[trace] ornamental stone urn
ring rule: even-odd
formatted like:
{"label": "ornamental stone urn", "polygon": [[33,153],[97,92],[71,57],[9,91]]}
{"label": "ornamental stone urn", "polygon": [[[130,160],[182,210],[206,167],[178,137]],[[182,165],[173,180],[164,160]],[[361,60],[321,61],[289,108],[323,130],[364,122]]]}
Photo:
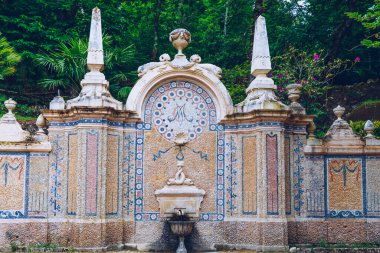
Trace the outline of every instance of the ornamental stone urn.
{"label": "ornamental stone urn", "polygon": [[301,104],[297,102],[300,97],[301,90],[303,85],[296,83],[293,84],[289,84],[286,88],[288,92],[288,96],[289,100],[291,100],[290,108],[292,109],[295,114],[304,114],[306,113],[305,109],[301,106]]}

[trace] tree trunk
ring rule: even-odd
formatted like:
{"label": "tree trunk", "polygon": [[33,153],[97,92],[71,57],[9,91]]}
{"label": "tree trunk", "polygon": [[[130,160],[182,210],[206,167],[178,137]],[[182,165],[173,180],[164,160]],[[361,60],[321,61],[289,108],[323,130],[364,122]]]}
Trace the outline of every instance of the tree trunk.
{"label": "tree trunk", "polygon": [[225,38],[227,34],[227,30],[228,16],[228,7],[229,1],[227,0],[225,6],[225,14],[224,21],[224,25],[223,34]]}
{"label": "tree trunk", "polygon": [[[333,43],[330,49],[327,59],[327,61],[332,61],[336,58],[342,42],[347,35],[349,34],[350,30],[351,27],[353,23],[353,19],[351,19],[347,16],[345,15],[340,25],[335,29],[333,33],[332,38]],[[349,12],[354,12],[356,8],[355,9],[357,1],[358,0],[350,0],[348,3]],[[347,4],[345,1],[343,4]]]}
{"label": "tree trunk", "polygon": [[255,23],[256,19],[266,11],[264,0],[256,0],[255,3],[253,10],[253,13],[251,23],[251,27],[250,32],[251,30],[250,37],[250,47],[249,52],[247,56],[247,57],[250,61],[252,57],[253,43],[254,39]]}
{"label": "tree trunk", "polygon": [[156,0],[155,3],[155,7],[154,24],[153,22],[154,30],[154,42],[153,49],[151,55],[151,61],[154,61],[157,55],[158,40],[159,28],[159,20],[161,13],[162,9],[161,8],[162,4],[162,0]]}

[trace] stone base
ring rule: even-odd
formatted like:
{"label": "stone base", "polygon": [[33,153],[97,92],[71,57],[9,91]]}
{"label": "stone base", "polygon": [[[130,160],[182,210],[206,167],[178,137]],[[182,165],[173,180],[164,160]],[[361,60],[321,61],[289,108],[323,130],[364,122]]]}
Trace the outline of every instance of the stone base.
{"label": "stone base", "polygon": [[316,220],[292,222],[288,222],[289,240],[289,244],[316,244],[321,241],[324,241],[328,243],[361,243],[365,242],[372,243],[380,241],[380,220],[373,221],[370,219],[367,220],[341,219],[335,220]]}
{"label": "stone base", "polygon": [[[283,222],[235,221],[199,221],[195,224],[192,235],[185,239],[186,248],[191,251],[243,250],[268,251],[288,251],[288,244],[317,244],[322,240],[328,243],[351,243],[376,242],[380,241],[380,220],[353,219],[321,220],[311,220]],[[83,220],[49,221],[45,219],[17,219],[13,220],[2,220],[0,224],[0,248],[9,249],[11,244],[19,246],[42,244],[54,244],[60,247],[69,248],[75,248],[79,250],[94,250],[98,251],[115,250],[166,251],[174,251],[178,245],[178,238],[172,234],[167,222],[141,222],[117,220],[111,220],[103,222],[99,220]]]}
{"label": "stone base", "polygon": [[[285,251],[288,249],[287,228],[287,224],[283,222],[273,222],[237,221],[212,222],[208,221],[199,221],[195,223],[192,234],[185,239],[185,245],[188,250],[193,251],[202,251],[231,250],[235,249],[244,250],[269,251]],[[178,238],[171,233],[167,223],[161,222],[136,222],[135,244],[138,245],[136,249],[145,251],[160,250],[175,250],[178,244]]]}

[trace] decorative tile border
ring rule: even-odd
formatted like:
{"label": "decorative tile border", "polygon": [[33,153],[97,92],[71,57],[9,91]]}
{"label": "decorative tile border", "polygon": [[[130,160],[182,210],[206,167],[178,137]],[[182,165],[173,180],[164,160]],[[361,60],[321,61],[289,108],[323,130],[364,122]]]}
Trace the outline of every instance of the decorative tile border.
{"label": "decorative tile border", "polygon": [[123,189],[125,189],[125,192],[123,192],[124,206],[123,206],[127,216],[133,214],[134,197],[134,193],[135,167],[134,161],[135,159],[135,143],[136,145],[135,138],[129,132],[124,138],[124,148],[125,155],[123,159]]}
{"label": "decorative tile border", "polygon": [[256,122],[258,123],[246,124],[226,124],[225,127],[226,131],[233,130],[250,129],[254,129],[260,127],[284,127],[284,124],[281,122]]}
{"label": "decorative tile border", "polygon": [[84,118],[76,121],[64,122],[49,122],[49,126],[54,127],[74,126],[76,126],[80,124],[101,125],[105,125],[115,127],[129,128],[131,129],[135,128],[135,124],[133,123],[131,123],[115,122],[104,119],[88,119]]}
{"label": "decorative tile border", "polygon": [[63,171],[62,164],[61,164],[64,159],[64,154],[63,147],[61,146],[63,142],[64,136],[63,134],[53,134],[51,143],[52,145],[52,151],[50,154],[50,176],[49,180],[50,196],[49,200],[50,208],[51,213],[55,216],[62,214],[62,201],[63,193],[62,184],[63,180],[62,175]]}
{"label": "decorative tile border", "polygon": [[226,200],[227,206],[227,213],[231,216],[235,213],[237,209],[237,205],[236,200],[237,196],[236,189],[238,184],[237,179],[238,166],[237,161],[238,161],[237,156],[237,151],[238,149],[235,140],[232,136],[229,136],[229,139],[227,136],[226,145],[226,172],[227,186],[226,190],[227,194]]}
{"label": "decorative tile border", "polygon": [[300,136],[296,136],[294,142],[294,166],[295,166],[293,174],[294,194],[293,192],[294,202],[294,209],[296,214],[299,215],[301,214],[301,210],[304,203],[303,193],[304,193],[303,183],[304,179],[304,160],[305,156],[303,154],[303,150],[304,144],[301,139]]}
{"label": "decorative tile border", "polygon": [[[365,217],[367,213],[367,203],[366,196],[367,198],[366,189],[366,168],[365,157],[361,156],[325,156],[324,165],[324,176],[325,184],[324,182],[325,200],[325,217],[330,218],[356,218]],[[328,201],[329,197],[328,184],[328,166],[329,160],[333,159],[337,159],[358,160],[361,165],[361,170],[362,182],[361,186],[362,190],[362,198],[363,204],[362,202],[363,210],[330,210]]]}
{"label": "decorative tile border", "polygon": [[49,155],[49,153],[32,153],[31,151],[30,156],[31,157],[48,157]]}
{"label": "decorative tile border", "polygon": [[297,126],[285,124],[282,122],[274,122],[268,121],[266,122],[261,122],[246,124],[226,124],[225,127],[226,131],[247,130],[254,129],[260,127],[260,128],[271,127],[281,127],[285,129],[285,131],[290,131],[294,133],[301,134],[305,134],[307,133],[306,128],[306,126]]}

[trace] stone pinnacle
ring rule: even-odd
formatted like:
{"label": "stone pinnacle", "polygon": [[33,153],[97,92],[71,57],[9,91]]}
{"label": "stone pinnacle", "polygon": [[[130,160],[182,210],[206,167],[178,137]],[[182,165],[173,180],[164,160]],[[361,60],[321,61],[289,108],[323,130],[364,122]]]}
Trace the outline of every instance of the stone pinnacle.
{"label": "stone pinnacle", "polygon": [[252,75],[256,76],[260,74],[267,74],[271,69],[271,64],[267,32],[265,19],[263,16],[259,16],[255,23],[255,30],[253,48],[252,54],[251,73]]}
{"label": "stone pinnacle", "polygon": [[103,69],[104,65],[103,47],[102,40],[101,16],[100,8],[96,7],[92,10],[92,15],[90,33],[88,50],[87,61],[87,65],[89,70],[92,71],[100,71]]}

